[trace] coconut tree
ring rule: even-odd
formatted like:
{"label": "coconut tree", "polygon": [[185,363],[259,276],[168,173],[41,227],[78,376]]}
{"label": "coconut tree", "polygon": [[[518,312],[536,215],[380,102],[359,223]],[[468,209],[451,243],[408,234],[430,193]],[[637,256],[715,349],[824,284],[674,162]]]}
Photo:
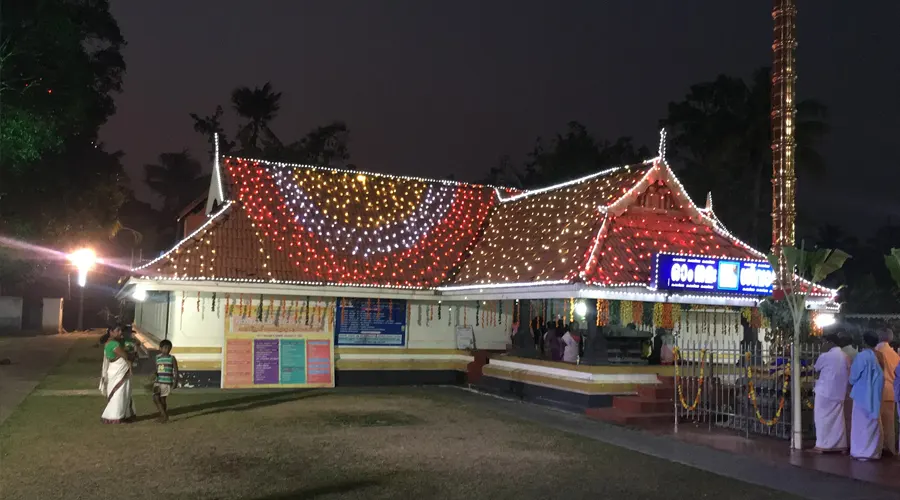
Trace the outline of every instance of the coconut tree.
{"label": "coconut tree", "polygon": [[281,143],[269,126],[280,110],[281,92],[273,92],[271,83],[267,82],[261,87],[250,88],[245,86],[234,89],[231,96],[232,105],[237,114],[245,121],[238,130],[237,139],[241,146],[244,154],[259,154],[268,146],[281,147]]}
{"label": "coconut tree", "polygon": [[[726,225],[744,239],[758,247],[769,246],[769,228],[764,225],[771,208],[771,186],[769,182],[772,170],[771,135],[771,81],[769,67],[757,69],[749,81],[721,74],[713,81],[693,85],[682,101],[669,103],[667,117],[660,122],[670,130],[669,158],[680,169],[680,177],[695,200],[709,193],[743,193],[748,202],[721,206],[717,213]],[[803,100],[798,103],[795,121],[797,171],[813,176],[824,174],[825,162],[816,149],[817,141],[828,132],[827,111],[824,105],[814,100]]]}

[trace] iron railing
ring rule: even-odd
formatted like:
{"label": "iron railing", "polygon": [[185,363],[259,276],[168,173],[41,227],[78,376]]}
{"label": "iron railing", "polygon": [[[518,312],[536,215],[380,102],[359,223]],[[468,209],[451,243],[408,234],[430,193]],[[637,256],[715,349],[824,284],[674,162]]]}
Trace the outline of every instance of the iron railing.
{"label": "iron railing", "polygon": [[[713,340],[704,342],[676,339],[676,367],[675,424],[689,422],[739,431],[748,436],[752,434],[790,439],[792,412],[790,375],[795,372],[790,365],[790,346]],[[821,350],[820,343],[805,343],[800,345],[802,401],[802,417],[804,437],[813,437],[815,432],[812,413],[813,389],[816,374],[812,368]]]}

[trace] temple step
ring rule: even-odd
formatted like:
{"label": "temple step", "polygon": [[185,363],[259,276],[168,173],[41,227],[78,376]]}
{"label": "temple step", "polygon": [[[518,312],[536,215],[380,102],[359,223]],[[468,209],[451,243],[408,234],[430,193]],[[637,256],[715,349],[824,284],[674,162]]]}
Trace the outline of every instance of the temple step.
{"label": "temple step", "polygon": [[617,396],[613,398],[613,407],[628,413],[664,413],[668,411],[673,412],[673,399],[663,399],[647,398],[640,396],[636,397],[632,396]]}
{"label": "temple step", "polygon": [[625,411],[619,408],[611,407],[605,408],[592,408],[585,411],[588,416],[602,421],[619,425],[640,427],[638,426],[648,426],[672,423],[674,420],[674,415],[672,411],[667,412],[647,413],[636,413]]}
{"label": "temple step", "polygon": [[675,394],[675,390],[673,386],[667,386],[663,384],[642,384],[637,389],[638,396],[645,399],[667,400],[671,402]]}

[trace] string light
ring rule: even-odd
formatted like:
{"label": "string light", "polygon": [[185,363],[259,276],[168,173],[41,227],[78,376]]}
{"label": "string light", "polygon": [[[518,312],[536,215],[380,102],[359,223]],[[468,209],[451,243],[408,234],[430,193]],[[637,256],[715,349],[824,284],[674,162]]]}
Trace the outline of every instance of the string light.
{"label": "string light", "polygon": [[[206,222],[159,257],[135,269],[146,279],[162,281],[205,281],[316,286],[367,287],[446,292],[582,284],[592,287],[591,296],[666,297],[651,290],[643,293],[632,289],[651,287],[653,260],[658,253],[687,254],[744,260],[763,259],[764,255],[726,231],[711,209],[699,210],[665,161],[665,130],[660,133],[659,157],[634,165],[617,167],[549,187],[525,192],[492,186],[228,157],[219,158],[217,135],[213,190],[227,201]],[[813,297],[833,297],[837,292],[797,278]]]}

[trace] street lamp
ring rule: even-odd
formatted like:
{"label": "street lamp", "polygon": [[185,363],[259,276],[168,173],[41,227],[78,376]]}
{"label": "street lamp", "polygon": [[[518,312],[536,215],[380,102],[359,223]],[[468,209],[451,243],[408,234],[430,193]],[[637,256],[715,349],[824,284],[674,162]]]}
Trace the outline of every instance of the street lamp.
{"label": "street lamp", "polygon": [[83,330],[84,288],[86,284],[87,274],[89,270],[93,268],[97,261],[96,255],[94,251],[88,248],[82,248],[68,255],[69,260],[77,270],[78,274],[78,284],[81,289],[80,294],[80,301],[78,317],[78,330]]}

